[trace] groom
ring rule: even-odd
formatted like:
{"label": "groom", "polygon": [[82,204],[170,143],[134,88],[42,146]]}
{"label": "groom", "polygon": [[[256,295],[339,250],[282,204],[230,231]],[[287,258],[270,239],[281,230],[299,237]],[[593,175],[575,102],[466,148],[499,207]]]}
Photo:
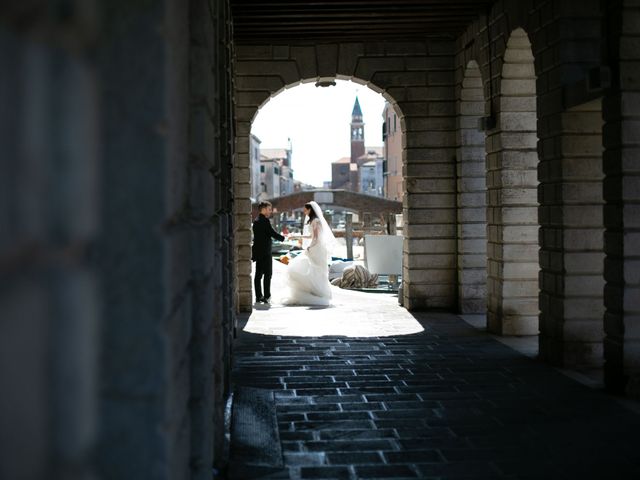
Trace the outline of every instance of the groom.
{"label": "groom", "polygon": [[[252,260],[256,262],[256,271],[254,281],[254,285],[256,296],[256,302],[269,303],[271,295],[270,288],[272,273],[272,254],[271,250],[272,238],[282,241],[286,238],[276,232],[273,228],[269,220],[272,213],[272,204],[267,201],[262,201],[259,205],[259,214],[253,223],[253,232],[254,240],[252,248]],[[261,280],[264,276],[264,294],[263,296],[261,285]]]}

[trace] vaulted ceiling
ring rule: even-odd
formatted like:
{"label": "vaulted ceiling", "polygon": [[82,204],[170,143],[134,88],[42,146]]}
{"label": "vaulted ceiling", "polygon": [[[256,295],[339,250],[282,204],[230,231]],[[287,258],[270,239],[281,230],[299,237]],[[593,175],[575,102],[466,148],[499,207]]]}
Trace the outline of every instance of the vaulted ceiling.
{"label": "vaulted ceiling", "polygon": [[409,40],[428,37],[456,37],[474,20],[488,9],[494,0],[284,0],[230,0],[234,27],[234,39],[237,44],[268,43],[316,43],[346,41],[362,41]]}

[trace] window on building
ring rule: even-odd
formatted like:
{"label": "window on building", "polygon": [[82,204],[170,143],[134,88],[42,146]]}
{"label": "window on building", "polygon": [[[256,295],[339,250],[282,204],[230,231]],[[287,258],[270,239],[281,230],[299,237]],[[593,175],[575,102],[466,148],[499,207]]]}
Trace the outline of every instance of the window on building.
{"label": "window on building", "polygon": [[279,175],[279,169],[278,167],[274,167],[274,173],[275,175]]}
{"label": "window on building", "polygon": [[395,113],[394,116],[394,123],[393,121],[394,127],[394,132],[398,131],[397,130],[397,118]]}
{"label": "window on building", "polygon": [[262,165],[260,167],[260,172],[263,173],[265,172],[265,167],[266,166]]}
{"label": "window on building", "polygon": [[267,192],[267,185],[265,183],[261,183],[262,191],[263,192]]}

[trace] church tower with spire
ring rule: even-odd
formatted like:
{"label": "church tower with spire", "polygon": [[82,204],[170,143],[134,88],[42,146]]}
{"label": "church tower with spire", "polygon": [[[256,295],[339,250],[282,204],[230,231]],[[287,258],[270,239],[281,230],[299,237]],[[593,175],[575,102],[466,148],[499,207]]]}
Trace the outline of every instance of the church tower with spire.
{"label": "church tower with spire", "polygon": [[364,128],[363,117],[359,102],[357,95],[352,112],[351,129],[351,164],[357,164],[357,159],[365,154],[365,149]]}

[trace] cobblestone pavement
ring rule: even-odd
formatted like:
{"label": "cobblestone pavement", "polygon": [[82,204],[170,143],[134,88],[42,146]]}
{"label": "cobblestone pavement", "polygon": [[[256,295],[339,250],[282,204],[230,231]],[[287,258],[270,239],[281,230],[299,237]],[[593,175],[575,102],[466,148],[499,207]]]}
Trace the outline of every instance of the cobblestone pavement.
{"label": "cobblestone pavement", "polygon": [[[241,332],[235,347],[234,383],[276,391],[277,415],[286,469],[264,477],[249,474],[248,478],[335,479],[427,478],[520,479],[639,479],[640,471],[640,416],[604,393],[587,388],[543,364],[522,355],[467,324],[453,314],[429,313],[414,315],[425,330],[414,334],[359,338],[343,336],[302,337]],[[395,315],[387,299],[371,294],[363,294],[360,306],[372,310],[379,301],[389,324],[407,313],[396,305]],[[343,305],[320,311],[328,318],[348,323],[356,307]],[[302,321],[311,310],[301,307],[289,307],[290,311],[280,310],[290,321]],[[252,317],[275,315],[265,310],[253,312]],[[324,316],[316,314],[315,321],[321,322]]]}

